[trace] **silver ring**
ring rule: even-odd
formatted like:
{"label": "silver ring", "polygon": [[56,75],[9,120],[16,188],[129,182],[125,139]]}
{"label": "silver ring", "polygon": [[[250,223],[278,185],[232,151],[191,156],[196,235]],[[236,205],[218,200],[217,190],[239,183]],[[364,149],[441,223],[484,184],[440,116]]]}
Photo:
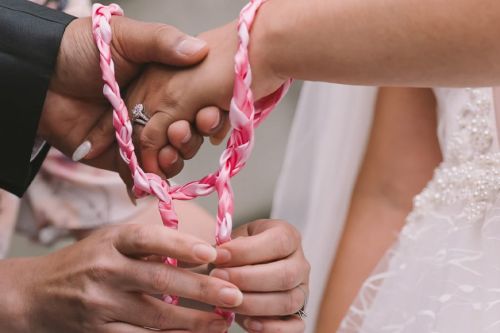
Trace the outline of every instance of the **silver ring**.
{"label": "silver ring", "polygon": [[143,104],[136,104],[132,110],[132,122],[140,125],[145,126],[146,124],[150,119],[150,117],[145,113],[145,109]]}
{"label": "silver ring", "polygon": [[308,302],[308,294],[304,288],[303,289],[302,285],[299,285],[298,287],[303,293],[305,298],[304,300],[304,304],[300,310],[293,314],[301,319],[303,319],[307,317],[307,314],[305,310],[306,307]]}

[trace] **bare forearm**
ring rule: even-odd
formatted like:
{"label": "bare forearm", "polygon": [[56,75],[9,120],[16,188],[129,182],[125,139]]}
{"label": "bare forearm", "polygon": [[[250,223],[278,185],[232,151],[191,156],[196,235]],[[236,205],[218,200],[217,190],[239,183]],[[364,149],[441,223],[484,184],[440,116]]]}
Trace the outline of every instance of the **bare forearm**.
{"label": "bare forearm", "polygon": [[495,85],[500,83],[500,44],[497,39],[500,29],[500,2],[493,0],[478,2],[474,0],[405,0],[342,1],[334,0],[271,0],[261,8],[254,29],[253,53],[269,62],[271,68],[280,76],[302,79],[357,84],[423,86],[445,85],[450,86]]}
{"label": "bare forearm", "polygon": [[428,89],[396,88],[382,88],[379,93],[371,136],[363,164],[354,190],[350,208],[345,227],[336,255],[324,295],[322,307],[316,332],[321,333],[335,332],[363,282],[367,278],[387,249],[394,241],[412,205],[412,199],[421,189],[430,178],[433,170],[441,158],[436,133],[435,99],[432,92]]}

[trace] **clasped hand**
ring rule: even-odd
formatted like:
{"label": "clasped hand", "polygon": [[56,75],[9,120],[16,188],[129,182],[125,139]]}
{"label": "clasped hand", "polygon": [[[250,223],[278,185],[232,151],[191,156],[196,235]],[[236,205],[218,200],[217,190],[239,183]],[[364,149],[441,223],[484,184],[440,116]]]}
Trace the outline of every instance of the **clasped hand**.
{"label": "clasped hand", "polygon": [[[198,240],[157,227],[119,226],[103,230],[66,250],[55,254],[53,260],[35,260],[29,264],[51,278],[35,280],[36,290],[27,288],[37,304],[50,304],[54,306],[33,306],[19,323],[44,322],[47,328],[38,327],[32,332],[147,332],[141,327],[150,327],[170,332],[223,332],[227,327],[218,317],[199,311],[168,305],[149,295],[153,294],[170,293],[236,311],[238,322],[251,332],[304,332],[304,323],[292,314],[303,307],[308,289],[309,266],[304,257],[297,231],[283,221],[263,220],[248,224],[235,231],[235,240],[217,249],[217,260]],[[197,39],[185,35],[176,29],[166,25],[143,23],[120,17],[112,18],[113,39],[112,50],[119,82],[125,93],[128,109],[141,102],[151,118],[145,127],[134,125],[134,140],[143,169],[170,178],[183,168],[183,160],[193,157],[203,141],[202,136],[209,136],[218,143],[228,130],[225,112],[228,108],[233,84],[233,57],[237,46],[235,23],[203,34]],[[82,156],[85,163],[119,172],[127,184],[131,185],[129,171],[121,160],[115,142],[110,108],[102,96],[98,56],[92,37],[89,19],[77,19],[69,25],[63,39],[55,73],[48,92],[39,128],[39,135],[69,156],[85,141],[92,147]],[[284,81],[256,54],[253,61],[256,98],[263,97],[278,88]],[[214,261],[217,267],[208,277],[144,260],[151,255],[170,256],[199,264]],[[74,319],[56,326],[59,315]]]}

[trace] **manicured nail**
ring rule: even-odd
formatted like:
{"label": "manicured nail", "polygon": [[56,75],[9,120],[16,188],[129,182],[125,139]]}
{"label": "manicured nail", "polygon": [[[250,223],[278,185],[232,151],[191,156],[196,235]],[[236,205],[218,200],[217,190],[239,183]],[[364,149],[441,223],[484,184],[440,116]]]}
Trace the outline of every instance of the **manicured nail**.
{"label": "manicured nail", "polygon": [[192,37],[187,37],[177,45],[177,52],[183,55],[191,56],[192,55],[197,53],[203,48],[206,46],[206,42],[202,40]]}
{"label": "manicured nail", "polygon": [[247,318],[244,322],[244,326],[249,330],[253,332],[259,332],[263,330],[263,324],[256,320]]}
{"label": "manicured nail", "polygon": [[212,333],[219,333],[224,332],[228,329],[227,324],[225,320],[219,320],[212,322],[209,327],[209,332]]}
{"label": "manicured nail", "polygon": [[184,144],[186,143],[191,139],[192,135],[190,129],[188,132],[182,140],[181,143]]}
{"label": "manicured nail", "polygon": [[212,130],[216,129],[219,125],[220,121],[220,112],[217,112],[217,116],[210,129]]}
{"label": "manicured nail", "polygon": [[212,262],[216,259],[217,255],[217,254],[216,250],[212,247],[208,245],[204,244],[198,244],[193,247],[193,252],[196,257],[200,260],[204,262]]}
{"label": "manicured nail", "polygon": [[231,259],[231,254],[228,250],[219,248],[217,248],[217,256],[216,263],[219,264],[223,264],[228,263]]}
{"label": "manicured nail", "polygon": [[219,292],[219,297],[221,301],[225,306],[230,307],[235,307],[241,304],[243,300],[243,296],[242,292],[237,289],[233,288],[229,288],[225,287],[227,288],[222,288]]}
{"label": "manicured nail", "polygon": [[179,157],[178,153],[175,151],[174,153],[174,157],[172,161],[171,160],[170,165],[172,165],[176,163],[178,161]]}
{"label": "manicured nail", "polygon": [[75,150],[72,156],[72,160],[76,162],[80,161],[82,159],[86,156],[87,156],[90,151],[92,147],[92,145],[90,141],[86,140]]}
{"label": "manicured nail", "polygon": [[218,278],[223,280],[228,281],[230,280],[229,275],[227,271],[222,269],[214,269],[210,272],[210,276]]}

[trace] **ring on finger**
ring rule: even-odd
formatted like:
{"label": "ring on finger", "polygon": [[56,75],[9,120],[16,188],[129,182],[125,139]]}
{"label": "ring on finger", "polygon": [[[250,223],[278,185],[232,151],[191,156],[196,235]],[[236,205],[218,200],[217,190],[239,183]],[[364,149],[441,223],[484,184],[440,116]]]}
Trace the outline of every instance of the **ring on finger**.
{"label": "ring on finger", "polygon": [[144,105],[139,103],[140,104],[136,104],[132,110],[132,122],[140,125],[145,126],[150,119],[150,117],[145,113],[145,109]]}
{"label": "ring on finger", "polygon": [[308,294],[301,284],[296,288],[298,288],[303,292],[304,296],[304,304],[301,309],[297,311],[297,312],[293,314],[301,319],[303,319],[307,317],[307,314],[305,310],[306,307],[308,302]]}

